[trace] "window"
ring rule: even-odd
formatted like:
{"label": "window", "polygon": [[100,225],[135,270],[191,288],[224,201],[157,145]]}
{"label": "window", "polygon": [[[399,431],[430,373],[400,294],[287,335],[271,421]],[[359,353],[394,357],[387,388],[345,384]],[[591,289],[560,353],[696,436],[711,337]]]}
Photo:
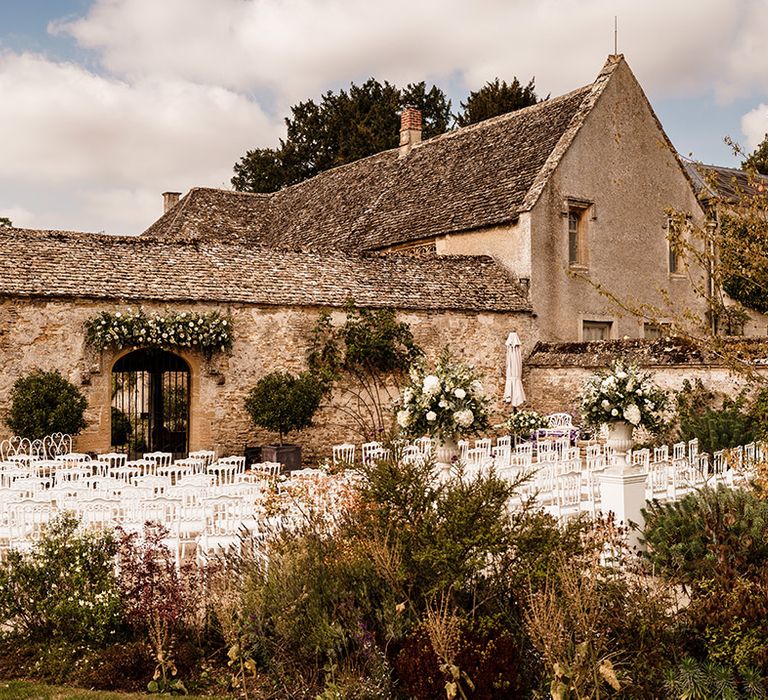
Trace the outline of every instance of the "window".
{"label": "window", "polygon": [[682,246],[680,222],[673,218],[669,218],[667,224],[667,237],[669,274],[681,274],[684,272],[682,262]]}
{"label": "window", "polygon": [[570,266],[586,267],[587,263],[586,232],[586,213],[587,209],[583,207],[570,206],[568,210],[568,240],[569,262]]}
{"label": "window", "polygon": [[610,340],[612,323],[611,321],[588,321],[584,320],[582,327],[582,339],[586,342],[605,340]]}
{"label": "window", "polygon": [[671,324],[667,323],[663,323],[644,322],[644,339],[658,339],[666,336],[670,334]]}

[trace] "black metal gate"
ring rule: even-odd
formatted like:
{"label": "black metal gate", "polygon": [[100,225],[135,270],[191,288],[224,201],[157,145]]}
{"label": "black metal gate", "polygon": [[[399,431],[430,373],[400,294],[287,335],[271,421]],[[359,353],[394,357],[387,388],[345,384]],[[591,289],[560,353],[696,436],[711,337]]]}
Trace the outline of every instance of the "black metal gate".
{"label": "black metal gate", "polygon": [[129,353],[116,362],[112,371],[112,394],[111,427],[113,449],[127,452],[130,459],[140,458],[144,452],[160,451],[173,453],[175,458],[185,457],[188,451],[189,425],[189,404],[190,370],[186,362],[177,355],[161,349],[142,349]]}

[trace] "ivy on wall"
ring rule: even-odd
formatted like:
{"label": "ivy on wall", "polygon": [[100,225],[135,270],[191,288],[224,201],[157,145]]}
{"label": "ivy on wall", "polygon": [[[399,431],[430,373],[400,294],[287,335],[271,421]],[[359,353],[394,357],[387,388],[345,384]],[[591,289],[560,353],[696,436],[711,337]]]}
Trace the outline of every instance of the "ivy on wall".
{"label": "ivy on wall", "polygon": [[162,316],[158,314],[147,315],[143,310],[134,311],[129,309],[125,312],[103,312],[85,322],[86,339],[89,344],[100,350],[110,347],[117,349],[137,347],[183,348],[201,351],[207,358],[218,352],[227,352],[231,350],[233,338],[231,321],[223,317],[217,312],[202,314],[183,312]]}

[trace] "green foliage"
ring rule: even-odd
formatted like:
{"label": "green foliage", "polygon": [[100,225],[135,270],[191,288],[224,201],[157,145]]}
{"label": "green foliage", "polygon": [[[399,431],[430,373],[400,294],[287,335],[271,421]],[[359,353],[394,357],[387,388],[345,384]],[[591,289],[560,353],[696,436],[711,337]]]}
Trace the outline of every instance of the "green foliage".
{"label": "green foliage", "polygon": [[122,611],[113,564],[116,546],[110,533],[79,532],[77,519],[69,514],[64,514],[51,522],[41,538],[28,552],[10,551],[0,570],[0,620],[9,633],[26,641],[58,640],[89,646],[99,646],[115,640],[122,628]]}
{"label": "green foliage", "polygon": [[397,320],[394,309],[361,309],[351,301],[346,304],[344,322],[338,326],[332,325],[330,314],[322,313],[313,331],[308,360],[310,369],[322,382],[327,393],[337,387],[341,394],[338,410],[353,429],[365,439],[379,438],[387,426],[390,406],[396,395],[396,384],[416,361],[423,356],[423,351],[415,342],[409,324]]}
{"label": "green foliage", "polygon": [[133,429],[131,422],[127,415],[119,409],[113,406],[111,409],[111,446],[122,446],[127,444],[131,436]]}
{"label": "green foliage", "polygon": [[236,190],[250,192],[271,192],[307,179],[324,171],[397,146],[399,142],[399,112],[405,105],[412,105],[422,110],[424,139],[447,131],[451,105],[441,90],[434,86],[428,91],[424,82],[409,85],[403,89],[371,78],[360,86],[351,83],[349,91],[327,92],[318,104],[311,99],[292,106],[291,117],[286,118],[287,136],[276,149],[265,148],[249,151],[235,164],[232,184]]}
{"label": "green foliage", "polygon": [[13,227],[13,224],[10,218],[6,217],[0,217],[0,228],[7,227]]}
{"label": "green foliage", "polygon": [[245,403],[245,408],[256,425],[279,434],[280,445],[287,433],[309,427],[323,397],[323,386],[313,374],[305,372],[295,377],[289,373],[273,372],[261,378],[247,396]]}
{"label": "green foliage", "polygon": [[746,307],[761,312],[768,312],[768,270],[765,265],[765,251],[768,244],[768,222],[755,212],[754,215],[736,214],[722,214],[718,222],[721,230],[720,253],[720,262],[723,272],[723,288],[730,297]]}
{"label": "green foliage", "polygon": [[58,370],[46,371],[37,369],[15,381],[10,393],[10,407],[5,422],[15,434],[31,440],[39,439],[56,432],[75,435],[87,426],[84,416],[88,401],[75,386],[64,378]]}
{"label": "green foliage", "polygon": [[651,502],[643,512],[645,520],[644,539],[649,548],[646,556],[656,571],[682,583],[693,584],[733,572],[743,576],[753,575],[768,563],[768,501],[761,500],[753,490],[733,489],[720,484],[715,488],[707,487],[688,494],[678,501],[667,503]]}
{"label": "green foliage", "polygon": [[535,92],[535,79],[531,79],[527,85],[523,86],[515,76],[509,85],[497,77],[494,81],[488,81],[481,89],[471,92],[466,102],[460,102],[462,110],[456,117],[457,125],[462,127],[523,108],[538,103],[538,98]]}
{"label": "green foliage", "polygon": [[[747,406],[746,394],[743,392],[733,397],[718,395],[706,388],[698,378],[692,385],[689,380],[685,380],[682,388],[675,396],[679,425],[679,439],[685,441],[698,438],[700,451],[711,453],[715,451],[748,443],[754,439],[755,417]],[[757,410],[761,410],[759,404]]]}
{"label": "green foliage", "polygon": [[742,164],[741,167],[746,170],[753,169],[761,175],[768,176],[768,134],[766,134],[764,139]]}

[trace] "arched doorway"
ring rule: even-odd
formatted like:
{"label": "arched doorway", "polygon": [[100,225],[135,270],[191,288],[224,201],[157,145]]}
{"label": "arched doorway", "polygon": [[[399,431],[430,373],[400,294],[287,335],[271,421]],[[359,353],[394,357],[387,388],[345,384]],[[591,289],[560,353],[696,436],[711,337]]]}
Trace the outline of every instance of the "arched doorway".
{"label": "arched doorway", "polygon": [[113,449],[127,451],[131,460],[146,452],[160,451],[173,453],[175,459],[187,455],[189,442],[190,367],[181,357],[161,349],[150,348],[133,351],[118,360],[112,370],[112,394],[111,427]]}

